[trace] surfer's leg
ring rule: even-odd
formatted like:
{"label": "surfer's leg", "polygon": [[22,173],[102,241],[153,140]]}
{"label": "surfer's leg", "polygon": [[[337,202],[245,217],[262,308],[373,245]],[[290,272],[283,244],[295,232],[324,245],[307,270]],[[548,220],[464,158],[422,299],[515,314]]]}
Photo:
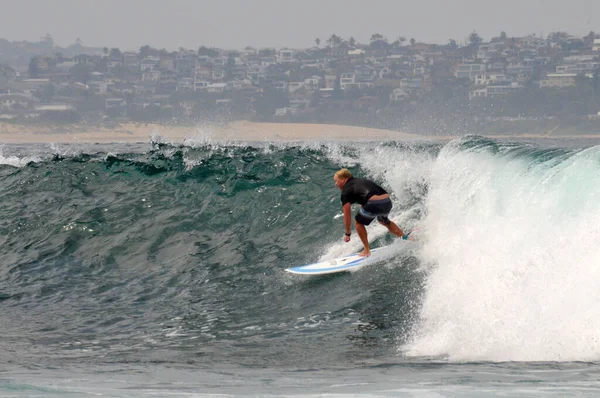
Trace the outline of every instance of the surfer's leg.
{"label": "surfer's leg", "polygon": [[364,249],[359,254],[359,256],[369,256],[370,254],[370,248],[368,240],[368,236],[365,225],[362,224],[358,222],[356,222],[356,230],[362,243],[363,243]]}
{"label": "surfer's leg", "polygon": [[[388,217],[382,218],[378,217],[378,219],[379,223],[385,226],[389,231],[390,232],[398,237],[403,237],[404,235],[403,231],[392,221],[387,218]],[[387,219],[387,223],[385,222]]]}
{"label": "surfer's leg", "polygon": [[365,206],[362,206],[357,213],[355,217],[355,222],[356,230],[363,244],[364,248],[359,254],[359,256],[370,256],[370,248],[368,240],[368,236],[366,228],[377,216],[369,213],[365,208]]}

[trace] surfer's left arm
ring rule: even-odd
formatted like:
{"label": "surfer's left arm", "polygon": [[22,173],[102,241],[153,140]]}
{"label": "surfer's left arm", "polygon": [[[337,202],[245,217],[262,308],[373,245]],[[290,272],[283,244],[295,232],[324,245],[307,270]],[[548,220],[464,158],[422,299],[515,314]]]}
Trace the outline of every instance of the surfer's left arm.
{"label": "surfer's left arm", "polygon": [[345,236],[344,239],[345,243],[350,241],[351,229],[351,204],[348,202],[342,206],[344,217]]}

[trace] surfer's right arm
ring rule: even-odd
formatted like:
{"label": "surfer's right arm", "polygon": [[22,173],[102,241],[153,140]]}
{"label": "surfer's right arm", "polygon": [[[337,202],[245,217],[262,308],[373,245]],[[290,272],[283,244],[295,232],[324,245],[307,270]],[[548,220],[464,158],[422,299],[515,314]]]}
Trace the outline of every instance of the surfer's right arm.
{"label": "surfer's right arm", "polygon": [[344,217],[345,236],[344,239],[345,243],[350,241],[351,229],[351,204],[348,202],[342,206]]}

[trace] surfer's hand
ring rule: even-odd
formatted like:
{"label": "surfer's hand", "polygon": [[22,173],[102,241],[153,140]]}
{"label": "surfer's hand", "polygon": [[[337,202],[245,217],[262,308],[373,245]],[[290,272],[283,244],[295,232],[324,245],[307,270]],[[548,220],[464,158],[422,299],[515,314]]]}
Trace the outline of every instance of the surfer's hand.
{"label": "surfer's hand", "polygon": [[346,242],[346,243],[350,241],[350,237],[349,235],[345,235],[344,238],[344,242]]}

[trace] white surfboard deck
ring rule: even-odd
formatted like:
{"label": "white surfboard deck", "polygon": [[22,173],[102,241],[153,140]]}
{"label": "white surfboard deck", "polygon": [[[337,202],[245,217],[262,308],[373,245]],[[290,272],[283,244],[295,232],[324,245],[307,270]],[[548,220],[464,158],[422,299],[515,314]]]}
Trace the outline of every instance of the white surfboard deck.
{"label": "white surfboard deck", "polygon": [[371,262],[366,260],[377,260],[373,258],[373,253],[383,248],[381,248],[371,250],[372,255],[368,257],[360,256],[356,253],[346,256],[320,262],[286,269],[287,272],[306,275],[322,275],[348,271],[355,271]]}

